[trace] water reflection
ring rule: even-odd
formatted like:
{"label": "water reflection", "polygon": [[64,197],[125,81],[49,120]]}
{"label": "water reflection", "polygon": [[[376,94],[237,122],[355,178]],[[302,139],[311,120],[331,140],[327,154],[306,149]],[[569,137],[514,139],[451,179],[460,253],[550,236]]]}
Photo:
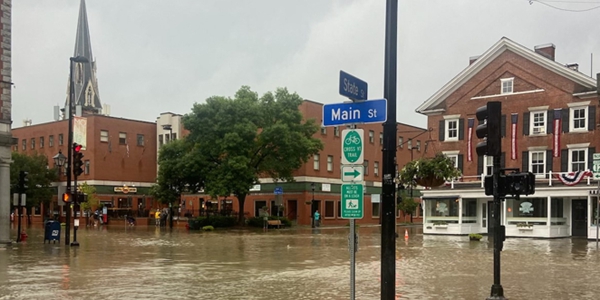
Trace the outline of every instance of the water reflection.
{"label": "water reflection", "polygon": [[[349,279],[348,228],[255,231],[237,230],[222,232],[192,232],[141,227],[135,228],[103,228],[78,231],[79,248],[70,248],[60,244],[43,244],[43,230],[30,228],[28,242],[0,252],[0,299],[297,299],[349,299]],[[406,228],[410,238],[404,239],[405,228],[400,228],[397,249],[397,292],[402,299],[485,299],[492,283],[493,247],[486,237],[480,242],[470,242],[466,236],[423,236],[420,228]],[[502,284],[509,299],[596,299],[597,280],[600,276],[599,256],[594,243],[579,239],[534,240],[530,239],[507,239],[502,256]],[[359,244],[356,274],[357,299],[379,299],[380,277],[380,227],[358,228]]]}

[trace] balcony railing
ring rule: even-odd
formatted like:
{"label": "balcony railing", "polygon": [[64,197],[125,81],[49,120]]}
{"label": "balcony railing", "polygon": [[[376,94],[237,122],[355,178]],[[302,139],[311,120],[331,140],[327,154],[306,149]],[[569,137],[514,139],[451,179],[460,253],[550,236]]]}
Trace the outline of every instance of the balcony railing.
{"label": "balcony railing", "polygon": [[[484,189],[484,181],[481,179],[487,176],[483,173],[479,175],[463,176],[460,178],[451,180],[446,182],[445,185],[451,189],[455,189],[455,185],[457,184],[459,185],[463,183],[480,183],[480,187]],[[573,172],[556,172],[550,171],[543,174],[536,174],[536,184],[540,184],[547,183],[550,187],[556,182],[560,182],[560,180],[554,176],[573,174]],[[593,180],[592,176],[588,176],[581,180],[587,185],[591,185]]]}

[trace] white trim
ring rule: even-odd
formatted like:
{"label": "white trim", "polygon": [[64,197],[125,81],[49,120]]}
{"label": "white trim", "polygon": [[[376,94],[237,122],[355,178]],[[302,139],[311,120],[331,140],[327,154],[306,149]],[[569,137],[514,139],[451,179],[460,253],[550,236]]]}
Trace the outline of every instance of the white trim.
{"label": "white trim", "polygon": [[528,151],[540,151],[547,150],[548,148],[548,146],[530,146],[532,147],[528,147]]}
{"label": "white trim", "polygon": [[444,115],[443,118],[445,120],[450,120],[459,119],[461,115],[459,114],[456,114],[452,115]]}
{"label": "white trim", "polygon": [[590,144],[589,142],[587,143],[570,144],[568,144],[566,145],[568,149],[585,148],[589,148]]}
{"label": "white trim", "polygon": [[583,160],[584,166],[584,171],[587,167],[589,162],[588,161],[588,148],[574,148],[568,150],[568,172],[573,172],[572,166],[573,164],[572,157],[572,153],[575,151],[584,151],[584,162]]}
{"label": "white trim", "polygon": [[[541,178],[545,178],[547,161],[547,152],[544,150],[534,150],[528,152],[528,157],[529,155],[528,162],[528,170],[526,171],[532,172],[536,177]],[[542,168],[542,173],[533,173],[533,165],[532,161],[533,153],[542,153],[543,160],[542,164],[543,170]]]}
{"label": "white trim", "polygon": [[[444,134],[444,142],[447,141],[458,141],[459,139],[459,129],[460,131],[459,124],[459,119],[457,118],[453,119],[445,119]],[[456,122],[456,137],[449,137],[449,123],[452,122]]]}
{"label": "white trim", "polygon": [[442,154],[447,155],[456,155],[460,154],[460,150],[453,150],[451,151],[442,151]]}
{"label": "white trim", "polygon": [[572,107],[589,106],[591,103],[591,101],[581,101],[577,102],[567,103],[568,107]]}
{"label": "white trim", "polygon": [[[570,105],[569,112],[569,132],[588,132],[589,114],[589,106],[577,106],[571,107]],[[583,109],[584,111],[584,126],[581,128],[574,128],[574,120],[575,122],[574,114],[575,110],[580,110]],[[588,105],[591,101],[587,101]]]}
{"label": "white trim", "polygon": [[576,93],[572,94],[572,96],[580,98],[585,98],[596,97],[597,93],[597,91],[590,91],[586,92]]}
{"label": "white trim", "polygon": [[547,105],[545,106],[529,107],[528,108],[528,109],[530,112],[545,111],[543,110],[547,111],[549,108],[549,106]]}
{"label": "white trim", "polygon": [[504,51],[509,50],[549,70],[573,81],[587,88],[596,88],[596,80],[579,72],[566,67],[559,63],[551,60],[505,37],[503,37],[490,48],[486,51],[474,62],[448,82],[439,90],[419,106],[415,111],[422,114],[430,113],[429,109],[438,105],[448,97],[452,93],[462,86],[469,80],[496,58],[501,55]]}
{"label": "white trim", "polygon": [[543,92],[546,90],[542,89],[537,89],[535,90],[525,91],[519,92],[515,92],[507,94],[500,94],[481,96],[472,97],[469,99],[473,100],[490,98],[497,97],[503,97],[513,95],[529,94],[532,93]]}
{"label": "white trim", "polygon": [[[514,92],[514,77],[510,77],[512,78],[504,78],[500,79],[501,83],[501,89],[500,94],[503,95],[513,94]],[[510,84],[510,91],[504,92],[504,86],[505,82],[509,82]]]}
{"label": "white trim", "polygon": [[[545,106],[545,111],[543,108],[536,110],[532,110],[532,108],[528,108],[530,109],[529,132],[530,130],[529,135],[532,136],[543,136],[547,134],[546,130],[548,125],[548,112],[547,110],[548,106]],[[534,126],[535,120],[535,114],[543,114],[544,118],[543,125],[541,126]],[[539,132],[535,132],[535,129],[539,130],[537,131]]]}

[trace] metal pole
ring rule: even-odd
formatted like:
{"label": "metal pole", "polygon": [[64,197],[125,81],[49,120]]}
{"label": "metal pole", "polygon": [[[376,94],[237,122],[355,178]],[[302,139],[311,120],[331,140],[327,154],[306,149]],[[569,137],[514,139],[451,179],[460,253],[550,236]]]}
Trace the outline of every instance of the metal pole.
{"label": "metal pole", "polygon": [[493,267],[494,283],[491,288],[491,296],[485,299],[488,300],[505,300],[503,293],[503,288],[501,284],[501,260],[502,240],[503,237],[501,225],[501,198],[499,194],[499,188],[500,170],[501,166],[500,161],[500,155],[495,155],[493,158],[493,211],[494,233],[494,262]]}
{"label": "metal pole", "polygon": [[596,213],[596,247],[598,250],[599,246],[599,234],[600,226],[599,222],[600,216],[600,180],[598,180],[598,190],[597,194]]}
{"label": "metal pole", "polygon": [[[72,161],[73,127],[73,112],[74,108],[73,101],[74,88],[73,79],[73,59],[71,56],[70,61],[69,90],[68,129],[68,142],[67,146],[68,150],[67,158],[66,173],[67,180],[66,187],[66,193],[71,194],[71,183]],[[65,207],[67,211],[66,214],[65,237],[65,245],[70,245],[70,234],[71,210],[70,203],[66,203]]]}
{"label": "metal pole", "polygon": [[356,265],[355,259],[356,249],[355,245],[356,241],[355,222],[355,219],[350,219],[349,222],[350,229],[349,238],[350,265],[350,300],[355,300],[355,273]]}
{"label": "metal pole", "polygon": [[383,125],[383,131],[384,139],[382,163],[383,169],[381,207],[382,207],[381,252],[381,300],[388,300],[396,298],[395,284],[396,276],[396,242],[395,193],[396,191],[394,182],[396,162],[396,147],[397,131],[396,108],[397,70],[397,34],[398,0],[386,0],[385,44],[384,77],[384,96],[387,100],[387,120]]}
{"label": "metal pole", "polygon": [[22,205],[21,207],[22,199],[22,195],[24,195],[20,192],[19,191],[18,198],[18,221],[17,240],[16,238],[17,243],[21,242],[21,233],[22,219],[21,221],[22,215]]}
{"label": "metal pole", "polygon": [[311,183],[312,193],[312,197],[310,211],[311,209],[311,227],[314,228],[315,228],[314,210],[314,199],[315,183]]}
{"label": "metal pole", "polygon": [[79,246],[79,244],[77,240],[77,232],[79,225],[78,215],[79,207],[79,201],[77,187],[77,176],[74,176],[74,191],[72,201],[74,204],[74,220],[77,220],[77,224],[75,226],[74,224],[73,241],[73,242],[69,244],[72,246]]}

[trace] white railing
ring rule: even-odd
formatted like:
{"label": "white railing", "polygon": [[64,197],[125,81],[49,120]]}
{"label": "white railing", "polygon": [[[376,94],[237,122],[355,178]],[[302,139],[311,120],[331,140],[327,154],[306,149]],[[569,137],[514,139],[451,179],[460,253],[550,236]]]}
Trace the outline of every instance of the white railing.
{"label": "white railing", "polygon": [[[457,179],[454,179],[450,181],[446,182],[446,186],[450,186],[450,189],[455,189],[455,183],[473,183],[480,182],[480,187],[484,189],[484,180],[481,179],[487,176],[483,173],[479,175],[463,176]],[[547,173],[541,174],[535,174],[541,178],[536,178],[536,183],[543,182],[548,182],[548,186],[553,186],[554,181],[561,181],[555,177],[556,175],[569,174],[574,172],[558,172],[548,171]],[[586,181],[586,185],[592,185],[593,176],[588,176],[582,180]],[[548,176],[548,178],[545,177]]]}

